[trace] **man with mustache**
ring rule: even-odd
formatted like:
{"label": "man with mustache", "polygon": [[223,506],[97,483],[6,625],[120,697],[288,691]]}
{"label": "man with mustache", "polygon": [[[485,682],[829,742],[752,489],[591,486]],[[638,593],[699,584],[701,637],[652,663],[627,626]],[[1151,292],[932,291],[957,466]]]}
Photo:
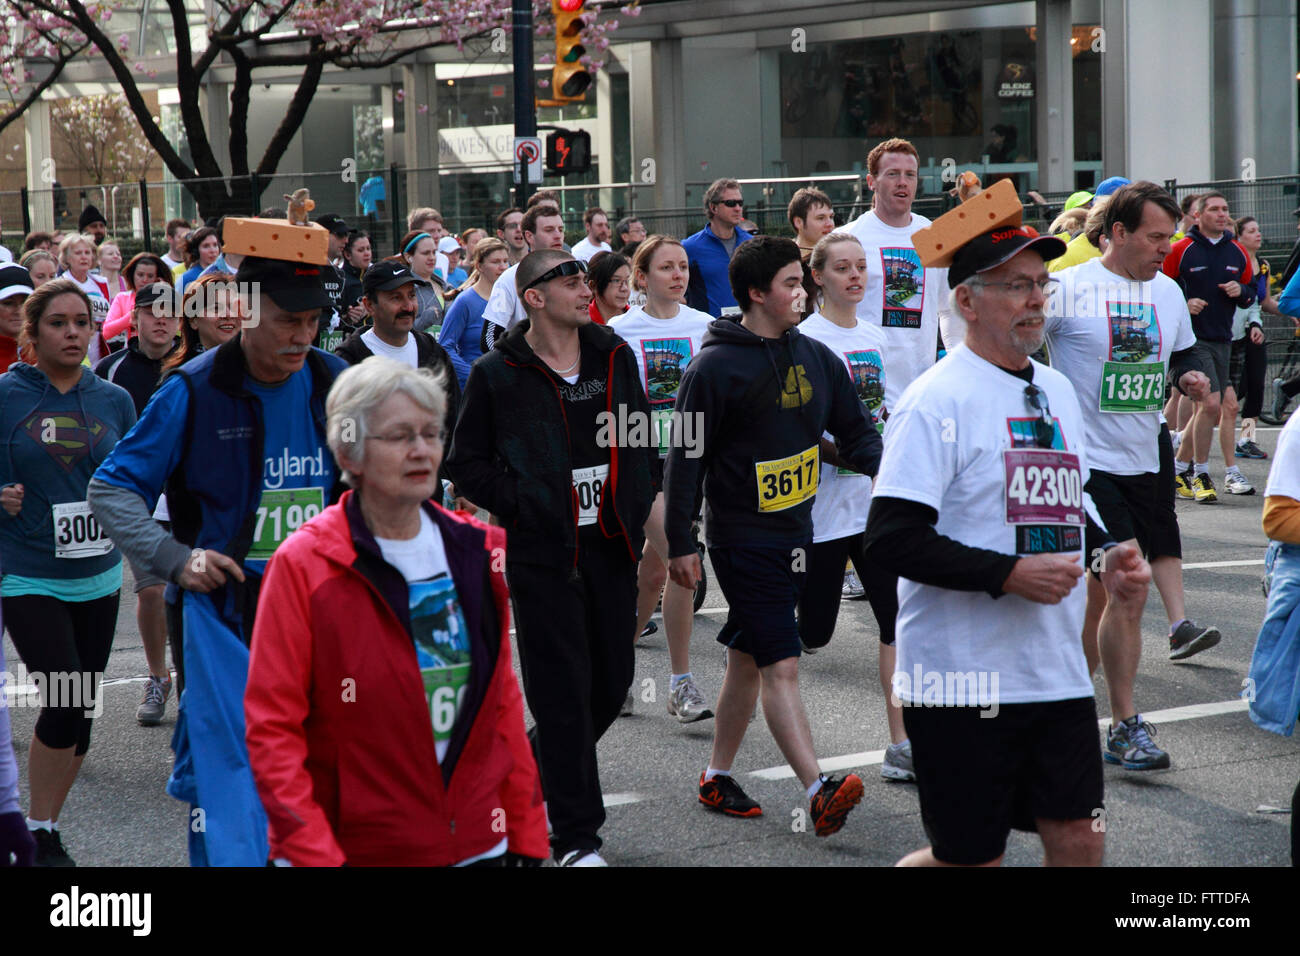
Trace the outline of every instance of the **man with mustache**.
{"label": "man with mustache", "polygon": [[370,265],[363,277],[363,296],[374,326],[354,333],[335,350],[351,366],[375,355],[394,359],[415,368],[427,368],[440,375],[447,394],[445,429],[449,440],[455,424],[459,408],[460,393],[457,376],[446,351],[429,333],[413,329],[418,306],[416,285],[430,285],[401,262],[384,260]]}
{"label": "man with mustache", "polygon": [[[146,426],[134,429],[102,464],[91,481],[88,496],[97,519],[134,565],[169,583],[168,625],[183,654],[174,656],[183,693],[175,738],[176,762],[167,792],[191,804],[190,857],[192,865],[264,865],[268,856],[267,820],[248,765],[242,706],[250,643],[262,575],[274,551],[291,532],[339,498],[343,489],[326,438],[325,398],[335,378],[347,366],[341,358],[312,348],[320,312],[331,303],[322,281],[325,265],[244,255],[236,279],[253,300],[240,334],[172,371],[145,412]],[[153,509],[165,487],[171,520],[170,532],[152,518]]]}

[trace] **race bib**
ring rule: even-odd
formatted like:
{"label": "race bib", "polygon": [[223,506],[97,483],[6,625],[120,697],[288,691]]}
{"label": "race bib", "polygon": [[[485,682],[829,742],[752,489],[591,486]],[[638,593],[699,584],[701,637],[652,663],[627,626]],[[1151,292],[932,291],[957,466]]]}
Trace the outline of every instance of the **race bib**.
{"label": "race bib", "polygon": [[1165,382],[1165,367],[1163,363],[1130,363],[1119,361],[1105,361],[1103,367],[1099,405],[1100,411],[1110,413],[1146,413],[1159,411],[1164,404]]}
{"label": "race bib", "polygon": [[673,409],[669,408],[655,409],[651,408],[651,415],[652,425],[654,429],[660,457],[666,457],[669,452]]}
{"label": "race bib", "polygon": [[445,667],[438,667],[422,669],[422,677],[430,708],[433,731],[436,741],[449,740],[467,690],[470,667],[469,662]]}
{"label": "race bib", "polygon": [[596,523],[604,486],[609,474],[609,464],[579,469],[572,469],[572,480],[578,506],[578,523],[580,527]]}
{"label": "race bib", "polygon": [[1005,524],[1010,525],[1073,525],[1081,527],[1086,523],[1083,505],[1083,485],[1078,455],[1068,452],[1034,449],[1008,449],[1003,452],[1005,471]]}
{"label": "race bib", "polygon": [[252,545],[247,555],[248,560],[268,560],[283,541],[302,524],[321,513],[324,506],[324,489],[319,487],[295,489],[264,490],[260,500]]}
{"label": "race bib", "polygon": [[813,497],[817,492],[819,472],[819,448],[815,445],[789,458],[755,463],[759,511],[764,512],[777,512],[796,506]]}
{"label": "race bib", "polygon": [[332,329],[321,333],[320,340],[320,348],[325,351],[332,353],[341,345],[344,338],[344,330],[340,329]]}
{"label": "race bib", "polygon": [[53,504],[52,511],[56,558],[77,559],[106,555],[113,550],[114,545],[92,513],[87,501]]}

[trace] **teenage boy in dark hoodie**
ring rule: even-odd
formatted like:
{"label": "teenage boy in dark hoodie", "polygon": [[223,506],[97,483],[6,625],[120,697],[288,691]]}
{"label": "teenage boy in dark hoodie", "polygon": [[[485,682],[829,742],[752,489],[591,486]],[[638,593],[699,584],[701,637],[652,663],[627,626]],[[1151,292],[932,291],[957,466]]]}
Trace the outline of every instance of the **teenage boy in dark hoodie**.
{"label": "teenage boy in dark hoodie", "polygon": [[605,818],[597,770],[596,743],[617,717],[634,673],[633,640],[636,624],[637,563],[644,544],[642,529],[657,491],[651,467],[657,452],[652,433],[632,447],[604,415],[623,421],[649,420],[649,407],[630,346],[607,327],[591,324],[584,264],[562,250],[539,250],[522,259],[513,280],[528,317],[506,332],[470,370],[446,467],[460,494],[497,516],[509,534],[504,564],[514,606],[525,695],[536,722],[531,734],[553,831],[552,852],[561,866],[601,866],[599,829]]}
{"label": "teenage boy in dark hoodie", "polygon": [[730,610],[717,640],[729,648],[726,674],[717,705],[712,757],[700,780],[699,800],[711,809],[742,818],[762,815],[760,806],[745,794],[729,773],[761,689],[766,723],[806,791],[817,836],[836,833],[864,792],[858,775],[830,779],[820,774],[797,681],[801,647],[795,611],[812,536],[811,512],[822,458],[874,477],[882,455],[882,441],[864,410],[841,359],[822,344],[797,332],[804,296],[799,248],[789,238],[759,237],[739,246],[729,265],[729,280],[743,318],[715,320],[679,386],[675,412],[692,418],[703,449],[703,457],[692,457],[677,442],[670,447],[665,476],[665,519],[672,579],[693,589],[702,569],[689,532],[702,482],[706,504],[705,526],[711,563]]}

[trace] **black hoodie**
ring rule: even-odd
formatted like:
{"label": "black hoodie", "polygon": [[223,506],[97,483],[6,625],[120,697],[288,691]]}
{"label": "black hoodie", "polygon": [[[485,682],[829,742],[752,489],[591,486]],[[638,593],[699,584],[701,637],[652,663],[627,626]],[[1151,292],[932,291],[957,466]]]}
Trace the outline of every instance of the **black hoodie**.
{"label": "black hoodie", "polygon": [[699,354],[688,366],[677,392],[676,411],[697,421],[695,450],[674,443],[668,454],[665,483],[665,520],[670,558],[694,553],[690,531],[702,480],[707,508],[705,526],[709,546],[798,547],[812,540],[812,497],[783,510],[760,511],[758,464],[788,458],[817,447],[824,431],[835,436],[839,457],[860,473],[875,476],[884,447],[839,357],[823,344],[790,329],[779,339],[764,339],[731,319],[712,322]]}

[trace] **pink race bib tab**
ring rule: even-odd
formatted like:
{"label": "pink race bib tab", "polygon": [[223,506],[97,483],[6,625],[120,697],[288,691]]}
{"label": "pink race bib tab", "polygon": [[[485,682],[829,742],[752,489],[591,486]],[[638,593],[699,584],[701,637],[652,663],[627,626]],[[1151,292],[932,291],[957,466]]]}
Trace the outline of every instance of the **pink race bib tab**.
{"label": "pink race bib tab", "polygon": [[1086,522],[1083,504],[1083,485],[1078,456],[1069,452],[1040,449],[1008,449],[1003,452],[1005,472],[1005,524],[1073,525],[1082,527]]}

